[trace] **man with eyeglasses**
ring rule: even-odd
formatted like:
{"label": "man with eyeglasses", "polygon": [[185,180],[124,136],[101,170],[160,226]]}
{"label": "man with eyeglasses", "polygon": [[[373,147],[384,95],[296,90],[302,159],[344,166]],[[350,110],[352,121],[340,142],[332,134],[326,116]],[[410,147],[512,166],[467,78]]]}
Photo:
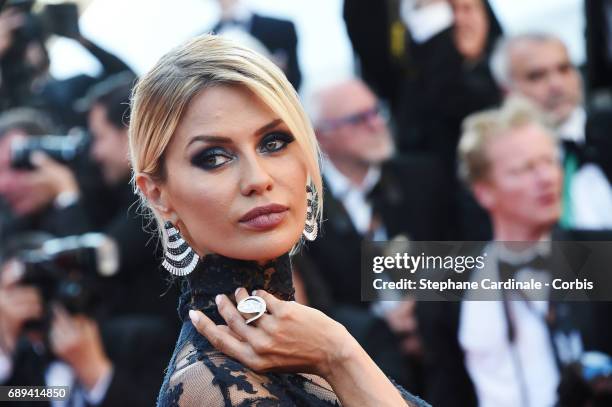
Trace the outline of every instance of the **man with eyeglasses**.
{"label": "man with eyeglasses", "polygon": [[318,239],[309,243],[295,263],[304,282],[309,303],[330,313],[352,332],[388,375],[394,374],[393,368],[398,368],[400,377],[407,377],[396,344],[401,338],[401,350],[404,356],[413,357],[419,353],[419,343],[412,313],[414,302],[393,302],[398,307],[388,308],[379,303],[376,307],[361,301],[360,262],[361,243],[365,240],[389,240],[396,238],[415,240],[433,240],[444,239],[447,225],[447,190],[441,166],[431,158],[420,156],[405,157],[397,155],[393,139],[384,113],[375,94],[359,79],[350,79],[323,87],[309,95],[306,100],[320,145],[325,157],[323,161],[325,219]]}
{"label": "man with eyeglasses", "polygon": [[492,73],[499,87],[508,95],[520,95],[529,99],[543,111],[552,125],[561,143],[563,158],[564,179],[563,212],[560,222],[564,228],[599,230],[610,230],[612,226],[612,174],[608,163],[609,157],[604,140],[599,134],[608,134],[608,122],[612,112],[608,109],[586,109],[582,87],[582,79],[578,70],[571,61],[567,47],[558,37],[549,34],[535,33],[525,33],[504,39],[497,44],[491,56],[490,63]]}

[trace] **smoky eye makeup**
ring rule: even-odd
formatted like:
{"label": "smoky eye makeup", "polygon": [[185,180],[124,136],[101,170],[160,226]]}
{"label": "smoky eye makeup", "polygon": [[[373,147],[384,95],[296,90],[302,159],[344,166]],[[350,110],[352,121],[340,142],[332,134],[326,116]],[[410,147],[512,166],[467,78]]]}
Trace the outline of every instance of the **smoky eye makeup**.
{"label": "smoky eye makeup", "polygon": [[205,148],[195,154],[191,159],[191,164],[197,167],[207,170],[213,170],[221,166],[235,158],[234,154],[221,147],[208,147],[210,148]]}
{"label": "smoky eye makeup", "polygon": [[295,140],[294,136],[287,132],[279,130],[267,133],[261,139],[258,146],[258,150],[263,153],[272,153],[283,150],[291,143]]}
{"label": "smoky eye makeup", "polygon": [[[193,166],[201,168],[205,170],[214,170],[237,158],[236,154],[224,147],[218,146],[213,146],[204,148],[193,155],[190,161]],[[296,140],[288,131],[279,130],[269,132],[263,135],[257,144],[256,148],[258,153],[265,154],[273,154],[285,149],[291,143]]]}

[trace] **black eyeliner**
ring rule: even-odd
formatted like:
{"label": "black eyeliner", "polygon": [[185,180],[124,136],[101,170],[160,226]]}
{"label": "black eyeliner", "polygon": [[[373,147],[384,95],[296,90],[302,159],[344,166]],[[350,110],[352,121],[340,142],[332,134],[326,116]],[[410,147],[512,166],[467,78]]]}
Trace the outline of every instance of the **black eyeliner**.
{"label": "black eyeliner", "polygon": [[229,159],[233,158],[233,154],[230,153],[225,149],[221,147],[209,147],[211,148],[206,148],[195,154],[190,160],[192,165],[205,169],[210,170],[220,167],[223,163],[218,165],[212,164],[207,164],[206,160],[219,156],[225,157]]}
{"label": "black eyeliner", "polygon": [[284,144],[276,150],[268,151],[273,152],[279,151],[287,147],[287,145],[294,141],[295,137],[289,133],[284,131],[275,131],[266,134],[260,141],[259,146],[261,148],[270,142],[275,141],[282,141]]}

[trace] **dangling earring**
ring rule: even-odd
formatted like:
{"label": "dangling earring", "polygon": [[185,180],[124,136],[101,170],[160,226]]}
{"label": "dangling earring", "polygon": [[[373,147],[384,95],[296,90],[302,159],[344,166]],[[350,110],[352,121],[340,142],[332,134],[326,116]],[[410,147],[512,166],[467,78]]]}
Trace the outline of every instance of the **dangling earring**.
{"label": "dangling earring", "polygon": [[304,229],[303,234],[306,239],[310,241],[314,241],[316,239],[318,231],[318,225],[317,220],[318,216],[318,198],[316,190],[311,182],[310,184],[306,186],[307,196],[307,209],[305,225]]}
{"label": "dangling earring", "polygon": [[182,237],[180,233],[170,221],[167,221],[164,226],[165,230],[166,249],[164,255],[164,259],[162,266],[171,273],[178,276],[184,276],[192,272],[195,268],[199,260],[199,257]]}

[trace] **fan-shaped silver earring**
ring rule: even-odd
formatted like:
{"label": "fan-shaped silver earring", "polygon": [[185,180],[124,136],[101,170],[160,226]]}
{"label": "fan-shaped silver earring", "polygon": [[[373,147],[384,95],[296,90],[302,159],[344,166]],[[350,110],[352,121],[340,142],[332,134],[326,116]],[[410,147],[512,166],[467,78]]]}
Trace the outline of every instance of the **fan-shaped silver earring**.
{"label": "fan-shaped silver earring", "polygon": [[312,241],[316,239],[318,231],[318,198],[316,190],[311,182],[310,184],[306,186],[307,196],[307,209],[305,225],[303,233],[304,236],[307,240]]}
{"label": "fan-shaped silver earring", "polygon": [[166,249],[164,255],[164,259],[162,266],[171,273],[178,276],[184,276],[192,272],[195,268],[199,260],[199,257],[182,237],[180,233],[170,221],[167,221],[164,226],[165,230],[164,236],[166,241]]}

